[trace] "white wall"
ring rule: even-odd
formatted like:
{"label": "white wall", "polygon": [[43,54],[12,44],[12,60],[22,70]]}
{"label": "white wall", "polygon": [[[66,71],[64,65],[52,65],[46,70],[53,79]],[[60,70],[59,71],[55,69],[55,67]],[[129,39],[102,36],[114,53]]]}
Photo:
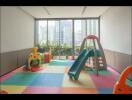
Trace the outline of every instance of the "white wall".
{"label": "white wall", "polygon": [[130,6],[125,7],[121,7],[117,6],[119,7],[112,7],[105,12],[101,17],[101,41],[103,48],[108,49],[110,50],[119,52],[127,54],[132,54],[132,29],[131,31],[132,27],[132,10]]}
{"label": "white wall", "polygon": [[1,5],[0,7],[0,54],[1,52]]}
{"label": "white wall", "polygon": [[23,12],[20,8],[16,7],[1,7],[1,52],[6,52],[18,50],[23,49],[30,48],[34,46],[34,21],[33,17],[32,17],[29,15]]}

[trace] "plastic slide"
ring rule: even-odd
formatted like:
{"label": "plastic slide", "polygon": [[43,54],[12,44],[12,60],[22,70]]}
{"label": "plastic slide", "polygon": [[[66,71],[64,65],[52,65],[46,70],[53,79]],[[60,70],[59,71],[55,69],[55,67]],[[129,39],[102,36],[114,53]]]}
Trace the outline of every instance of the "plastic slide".
{"label": "plastic slide", "polygon": [[68,73],[69,77],[74,80],[77,80],[81,71],[85,64],[88,58],[89,57],[90,57],[92,53],[92,49],[88,50],[84,49],[80,54],[76,60],[71,67]]}

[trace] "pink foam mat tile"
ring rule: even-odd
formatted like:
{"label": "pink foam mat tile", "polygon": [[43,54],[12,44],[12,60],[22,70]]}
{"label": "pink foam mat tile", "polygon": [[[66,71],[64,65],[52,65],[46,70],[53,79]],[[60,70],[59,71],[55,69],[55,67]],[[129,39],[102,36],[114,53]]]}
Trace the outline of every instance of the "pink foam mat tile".
{"label": "pink foam mat tile", "polygon": [[113,88],[117,80],[117,78],[116,77],[111,75],[107,76],[102,75],[96,76],[98,75],[91,75],[91,77],[94,83],[97,88]]}
{"label": "pink foam mat tile", "polygon": [[116,71],[110,67],[108,67],[108,69],[111,73],[112,74],[117,77],[121,75]]}

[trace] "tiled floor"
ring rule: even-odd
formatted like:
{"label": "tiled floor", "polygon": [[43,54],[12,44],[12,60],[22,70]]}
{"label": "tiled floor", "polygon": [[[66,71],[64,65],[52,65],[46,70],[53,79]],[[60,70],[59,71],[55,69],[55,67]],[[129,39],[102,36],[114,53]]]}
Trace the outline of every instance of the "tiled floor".
{"label": "tiled floor", "polygon": [[118,78],[117,74],[114,74],[114,72],[110,70],[110,68],[109,67],[107,71],[100,71],[98,76],[93,72],[92,71],[84,72],[82,71],[77,81],[74,81],[70,80],[67,74],[68,71],[70,67],[73,63],[73,61],[65,60],[64,61],[60,60],[54,60],[56,61],[51,61],[51,63],[47,64],[43,64],[42,69],[43,67],[43,70],[36,72],[25,72],[22,67],[17,69],[6,75],[0,78],[1,85],[0,86],[1,89],[6,91],[10,94],[83,94],[111,94],[113,90],[114,85]]}

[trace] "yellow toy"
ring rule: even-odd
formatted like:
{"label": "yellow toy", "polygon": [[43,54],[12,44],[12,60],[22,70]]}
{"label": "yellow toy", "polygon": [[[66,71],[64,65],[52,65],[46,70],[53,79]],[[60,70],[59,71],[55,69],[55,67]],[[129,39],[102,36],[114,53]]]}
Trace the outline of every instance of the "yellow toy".
{"label": "yellow toy", "polygon": [[28,60],[28,66],[27,66],[30,71],[31,69],[31,64],[35,62],[37,62],[38,66],[42,65],[41,64],[41,57],[39,52],[38,54],[38,49],[39,48],[36,47],[32,48],[32,53],[30,53]]}

